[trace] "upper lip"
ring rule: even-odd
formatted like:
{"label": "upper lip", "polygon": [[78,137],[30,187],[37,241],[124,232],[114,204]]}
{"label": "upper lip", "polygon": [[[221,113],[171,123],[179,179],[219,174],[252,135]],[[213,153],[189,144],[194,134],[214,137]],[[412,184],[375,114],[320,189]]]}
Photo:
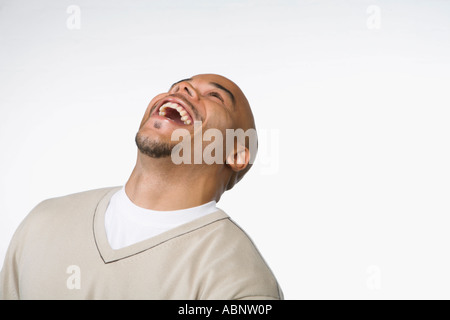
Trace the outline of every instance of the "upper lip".
{"label": "upper lip", "polygon": [[195,115],[193,108],[190,103],[180,96],[170,95],[161,100],[157,105],[155,109],[155,113],[158,114],[160,109],[165,103],[170,102],[175,103],[181,106],[185,109],[189,116],[192,120],[195,120],[194,113]]}

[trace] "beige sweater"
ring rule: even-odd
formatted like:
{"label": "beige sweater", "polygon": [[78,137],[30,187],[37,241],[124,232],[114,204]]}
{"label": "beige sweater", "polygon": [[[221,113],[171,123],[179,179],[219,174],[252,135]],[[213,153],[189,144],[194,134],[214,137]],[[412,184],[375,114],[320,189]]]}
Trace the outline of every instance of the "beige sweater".
{"label": "beige sweater", "polygon": [[254,245],[245,233],[222,211],[218,211],[149,239],[118,250],[110,249],[104,225],[104,217],[110,198],[120,187],[89,191],[44,201],[34,208],[16,231],[8,250],[0,277],[0,299],[223,299],[282,299],[283,295],[274,276]]}

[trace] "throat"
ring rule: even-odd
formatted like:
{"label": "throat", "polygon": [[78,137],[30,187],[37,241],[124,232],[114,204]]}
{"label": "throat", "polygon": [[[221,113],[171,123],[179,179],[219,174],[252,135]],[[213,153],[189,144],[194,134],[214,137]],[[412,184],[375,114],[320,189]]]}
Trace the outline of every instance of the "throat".
{"label": "throat", "polygon": [[216,186],[212,184],[210,180],[201,179],[206,176],[203,173],[201,177],[194,178],[186,172],[176,172],[178,168],[171,168],[175,170],[152,171],[156,173],[140,170],[135,168],[125,186],[125,191],[130,200],[139,207],[159,211],[172,211],[190,208],[198,206],[216,199]]}

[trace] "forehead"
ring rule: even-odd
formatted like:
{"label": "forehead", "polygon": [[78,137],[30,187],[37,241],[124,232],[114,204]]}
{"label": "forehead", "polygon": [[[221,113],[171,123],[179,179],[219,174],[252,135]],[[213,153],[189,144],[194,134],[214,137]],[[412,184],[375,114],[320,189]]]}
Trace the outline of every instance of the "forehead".
{"label": "forehead", "polygon": [[200,82],[198,83],[204,82],[208,83],[209,82],[214,82],[219,83],[225,86],[225,85],[231,89],[235,89],[236,85],[230,80],[222,76],[213,74],[202,74],[200,75],[196,75],[192,77],[191,76],[191,81],[196,82]]}
{"label": "forehead", "polygon": [[178,81],[173,84],[172,83],[172,87],[181,82],[188,81],[194,84],[203,85],[203,84],[208,85],[219,85],[224,88],[233,93],[239,93],[240,89],[230,80],[222,76],[213,74],[206,74],[202,75],[197,75],[190,78],[183,79]]}

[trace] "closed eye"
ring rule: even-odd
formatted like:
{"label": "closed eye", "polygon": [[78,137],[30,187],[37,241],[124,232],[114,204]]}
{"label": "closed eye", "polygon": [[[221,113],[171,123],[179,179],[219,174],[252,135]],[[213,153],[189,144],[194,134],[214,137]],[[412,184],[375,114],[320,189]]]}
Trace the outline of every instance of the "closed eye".
{"label": "closed eye", "polygon": [[223,103],[224,103],[224,100],[222,96],[217,92],[211,92],[207,94],[210,96],[212,96],[218,99]]}

